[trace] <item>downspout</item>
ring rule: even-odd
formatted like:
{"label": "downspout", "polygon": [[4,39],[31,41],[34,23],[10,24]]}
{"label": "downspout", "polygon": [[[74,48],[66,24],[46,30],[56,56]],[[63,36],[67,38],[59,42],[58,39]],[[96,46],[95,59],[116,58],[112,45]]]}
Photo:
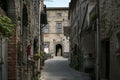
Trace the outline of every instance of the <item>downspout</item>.
{"label": "downspout", "polygon": [[[38,14],[39,12],[38,16],[39,14],[39,21],[38,19],[39,23],[38,26],[39,24],[38,28],[39,26],[39,31],[38,35],[39,37],[39,41],[38,46],[39,44],[38,52],[40,52],[40,46],[41,40],[40,42],[41,38],[40,35],[41,31],[40,26],[41,26],[40,22],[41,16],[41,0],[38,2],[39,7]],[[38,61],[38,72],[40,69],[40,58]]]}
{"label": "downspout", "polygon": [[[22,30],[23,28],[22,24],[23,26],[22,21],[23,23],[22,19],[23,21],[23,0],[21,0],[20,3],[20,13],[21,21],[20,25],[21,29],[20,34],[20,45],[21,49],[23,45],[22,46],[23,42],[23,38],[22,40],[23,32]],[[23,48],[21,51],[20,57],[19,55],[20,59],[20,80],[23,80],[22,70],[23,66],[22,64],[22,60]]]}
{"label": "downspout", "polygon": [[97,50],[96,48],[97,51],[96,58],[96,80],[100,80],[100,75],[99,77],[100,72],[99,69],[100,61],[99,63],[100,53],[100,18],[99,5],[99,0],[95,0],[97,1],[97,30],[96,34],[97,32],[96,37],[97,42],[96,40],[97,43],[96,46],[97,46]]}

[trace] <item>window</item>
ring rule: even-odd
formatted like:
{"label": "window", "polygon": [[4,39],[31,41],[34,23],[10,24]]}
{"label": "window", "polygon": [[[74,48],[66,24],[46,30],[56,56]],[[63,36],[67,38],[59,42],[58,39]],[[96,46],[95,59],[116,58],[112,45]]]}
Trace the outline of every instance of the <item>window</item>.
{"label": "window", "polygon": [[44,28],[44,33],[49,33],[49,24],[47,24]]}
{"label": "window", "polygon": [[56,33],[62,33],[62,22],[56,22]]}
{"label": "window", "polygon": [[44,44],[44,48],[49,48],[49,42],[45,42]]}
{"label": "window", "polygon": [[45,53],[49,53],[49,45],[50,43],[49,42],[45,42],[44,45],[44,51]]}
{"label": "window", "polygon": [[62,15],[62,13],[57,13],[57,15],[56,13],[57,17],[61,17]]}

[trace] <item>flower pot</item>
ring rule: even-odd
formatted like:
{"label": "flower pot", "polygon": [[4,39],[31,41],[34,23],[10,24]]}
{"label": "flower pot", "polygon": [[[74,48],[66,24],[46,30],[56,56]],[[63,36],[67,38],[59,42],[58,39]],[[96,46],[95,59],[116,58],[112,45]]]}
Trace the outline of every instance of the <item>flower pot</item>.
{"label": "flower pot", "polygon": [[39,75],[41,72],[42,71],[36,71],[36,75]]}
{"label": "flower pot", "polygon": [[37,56],[33,56],[34,61],[35,60],[37,60],[41,57]]}

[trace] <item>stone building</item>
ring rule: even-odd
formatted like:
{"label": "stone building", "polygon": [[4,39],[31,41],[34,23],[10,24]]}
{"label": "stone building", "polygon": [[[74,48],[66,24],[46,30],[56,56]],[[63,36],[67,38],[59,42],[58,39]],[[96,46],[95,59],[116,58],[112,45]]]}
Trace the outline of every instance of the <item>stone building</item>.
{"label": "stone building", "polygon": [[[1,69],[0,72],[1,70],[0,74],[1,72],[0,76],[1,80],[12,80],[16,79],[12,77],[15,76],[17,76],[16,72],[17,70],[16,66],[15,68],[16,64],[17,59],[16,61],[17,57],[16,59],[16,39],[15,41],[16,37],[16,33],[13,37],[15,38],[11,38],[8,40],[7,41],[6,36],[2,35],[0,35],[1,39],[1,44],[0,42],[1,46],[0,48],[1,48],[0,54],[1,56],[1,61],[2,65],[1,63],[0,68]],[[10,18],[13,22],[13,23],[17,22],[14,20],[16,19],[15,12],[15,5],[13,1],[12,0],[6,1],[8,0],[2,1],[4,0],[0,0],[0,10],[1,8],[2,12],[5,12],[3,13],[5,14],[0,16],[6,16]],[[13,76],[10,75],[12,74]],[[1,11],[0,13],[1,14]],[[13,47],[10,47],[11,46]]]}
{"label": "stone building", "polygon": [[43,33],[44,41],[44,50],[47,54],[51,54],[53,56],[63,56],[67,57],[69,52],[69,37],[65,36],[64,33],[65,33],[64,30],[65,27],[69,27],[68,14],[68,7],[48,7],[47,10],[47,16],[48,24],[43,28],[44,34]]}
{"label": "stone building", "polygon": [[119,74],[120,74],[120,62],[119,58],[120,59],[119,55],[120,55],[119,49],[120,45],[119,40],[120,40],[119,35],[120,37],[120,15],[119,17],[120,11],[120,2],[119,0],[113,1],[115,0],[101,0],[100,3],[100,24],[101,30],[100,28],[101,34],[100,32],[101,42],[101,51],[100,66],[100,78],[102,79],[115,80],[119,80],[120,78]]}
{"label": "stone building", "polygon": [[[0,13],[1,15],[3,11],[5,14],[5,16],[7,16],[12,20],[15,25],[14,29],[13,36],[12,36],[8,39],[3,35],[0,35],[0,76],[0,80],[33,80],[39,77],[40,69],[40,60],[39,58],[36,60],[34,55],[38,55],[39,51],[39,44],[38,46],[40,39],[39,41],[40,25],[40,13],[43,6],[43,0],[8,0],[10,1],[4,0],[0,0]],[[2,36],[2,39],[1,37]]]}
{"label": "stone building", "polygon": [[[100,47],[99,50],[100,48],[99,56],[97,56],[97,36],[97,14],[97,12],[98,14],[95,0],[82,0],[84,1],[78,0],[71,0],[70,4],[69,17],[71,24],[70,44],[71,62],[71,66],[81,71],[92,73],[91,76],[94,79],[98,76],[100,80],[118,80],[120,79],[119,74],[120,74],[119,63],[119,53],[120,55],[119,48],[119,33],[120,29],[119,27],[120,22],[120,18],[118,14],[120,13],[120,9],[119,5],[120,1],[116,0],[117,1],[111,0],[100,0],[100,8],[99,6],[100,12],[100,27],[99,25],[100,31],[100,44],[99,42]],[[99,66],[99,70],[98,74],[100,75],[96,75],[97,73],[96,71],[98,66]],[[97,58],[99,58],[99,63],[96,62]],[[97,63],[98,65],[96,65]]]}
{"label": "stone building", "polygon": [[[95,2],[91,0],[87,1],[88,0],[84,1],[78,0],[75,1],[71,0],[70,4],[69,17],[69,18],[71,22],[71,26],[70,24],[71,28],[70,41],[71,46],[70,44],[71,50],[70,48],[71,54],[71,63],[70,63],[72,67],[81,71],[88,72],[89,72],[89,68],[93,70],[94,70],[95,66],[94,68],[95,61],[94,63],[95,53],[95,32],[96,34],[94,27],[95,29],[95,21],[94,16],[95,14],[96,4]],[[93,19],[91,17],[92,15]]]}
{"label": "stone building", "polygon": [[[80,57],[79,59],[80,54],[79,56],[80,51],[79,47],[80,48],[78,37],[79,38],[78,36],[77,38],[78,32],[79,32],[78,27],[80,24],[79,25],[80,19],[80,14],[79,16],[80,12],[81,9],[79,3],[80,5],[80,0],[79,1],[78,3],[78,0],[73,1],[75,0],[71,0],[70,4],[69,5],[69,12],[70,26],[70,33],[71,31],[70,36],[70,64],[73,68],[78,69],[79,69],[80,64],[83,65],[81,64],[83,63],[81,58],[81,62],[79,62],[80,60],[79,61]],[[79,64],[77,63],[81,63]]]}

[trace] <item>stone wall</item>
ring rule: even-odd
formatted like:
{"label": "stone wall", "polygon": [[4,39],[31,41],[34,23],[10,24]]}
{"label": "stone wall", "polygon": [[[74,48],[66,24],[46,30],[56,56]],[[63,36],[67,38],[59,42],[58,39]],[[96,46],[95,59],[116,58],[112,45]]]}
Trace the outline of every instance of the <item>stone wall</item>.
{"label": "stone wall", "polygon": [[[104,49],[102,48],[104,47],[101,48],[103,53],[105,51],[103,50],[107,50],[108,52],[109,53],[104,53],[107,55],[102,55],[102,57],[106,57],[104,56],[108,55],[107,59],[108,63],[107,64],[109,65],[106,65],[106,63],[101,64],[105,67],[103,67],[99,70],[101,70],[101,79],[106,78],[108,78],[110,80],[119,80],[120,78],[119,76],[120,72],[119,66],[120,68],[119,59],[120,59],[119,56],[116,55],[116,50],[119,49],[119,37],[118,37],[120,30],[119,25],[120,27],[120,15],[119,17],[120,11],[120,5],[119,7],[120,1],[116,0],[117,1],[113,0],[103,0],[101,1],[100,2],[100,19],[101,23],[100,25],[101,27],[101,43],[104,44],[108,43],[105,41],[107,40],[109,45],[108,45],[107,49]],[[101,60],[101,61],[105,62],[107,60],[105,59]],[[107,70],[107,75],[105,74],[106,72]],[[102,43],[102,42],[106,42],[104,43]],[[109,50],[108,49],[109,47]]]}
{"label": "stone wall", "polygon": [[[109,77],[110,75],[110,80],[119,80],[120,78],[119,73],[120,75],[120,68],[119,70],[120,64],[120,54],[115,52],[117,51],[117,48],[118,50],[120,46],[119,42],[119,40],[118,36],[117,36],[120,31],[120,29],[118,30],[116,30],[116,33],[115,31],[111,37],[110,42],[110,73]],[[117,31],[118,31],[118,32],[117,33]],[[120,35],[119,34],[119,36],[120,36]]]}
{"label": "stone wall", "polygon": [[[63,8],[65,7],[61,8],[57,7],[49,8],[48,6],[47,10],[47,14],[49,27],[49,33],[44,34],[44,43],[47,43],[45,42],[49,43],[49,53],[53,53],[51,54],[55,55],[56,47],[57,44],[61,44],[63,49],[63,55],[65,51],[66,52],[69,52],[69,40],[65,37],[64,32],[64,27],[69,26],[68,19],[68,8]],[[62,22],[62,33],[57,33],[56,30],[56,22]],[[57,13],[61,13],[61,16],[57,16]]]}
{"label": "stone wall", "polygon": [[17,80],[17,46],[16,39],[16,35],[14,35],[11,39],[10,41],[9,39],[8,46],[8,80]]}

